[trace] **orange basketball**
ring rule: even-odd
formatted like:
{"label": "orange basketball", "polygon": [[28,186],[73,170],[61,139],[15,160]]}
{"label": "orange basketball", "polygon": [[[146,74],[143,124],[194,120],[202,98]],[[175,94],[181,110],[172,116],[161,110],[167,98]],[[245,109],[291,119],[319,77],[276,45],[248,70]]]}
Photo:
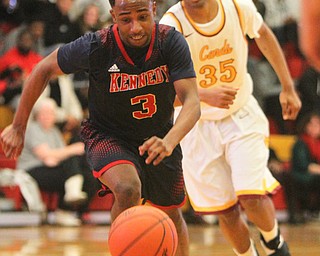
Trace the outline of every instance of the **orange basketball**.
{"label": "orange basketball", "polygon": [[135,206],[126,210],[119,215],[111,225],[108,240],[109,250],[112,256],[160,256],[164,255],[169,256],[173,256],[177,250],[178,238],[175,226],[173,222],[166,213],[152,206]]}

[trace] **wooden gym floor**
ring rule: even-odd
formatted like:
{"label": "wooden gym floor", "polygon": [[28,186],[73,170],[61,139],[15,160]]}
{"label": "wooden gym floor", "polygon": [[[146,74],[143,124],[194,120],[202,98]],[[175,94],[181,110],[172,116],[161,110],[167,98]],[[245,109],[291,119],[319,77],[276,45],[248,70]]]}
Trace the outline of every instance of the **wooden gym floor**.
{"label": "wooden gym floor", "polygon": [[[109,225],[87,225],[80,227],[65,227],[51,226],[47,225],[34,227],[22,227],[0,228],[0,256],[99,256],[109,256],[107,242]],[[190,241],[190,256],[233,256],[234,254],[222,236],[217,225],[189,225]],[[320,222],[311,222],[303,225],[296,225],[280,224],[281,231],[286,240],[289,244],[292,256],[320,256]],[[260,252],[260,256],[264,256],[261,250],[257,230],[250,226],[252,235]]]}

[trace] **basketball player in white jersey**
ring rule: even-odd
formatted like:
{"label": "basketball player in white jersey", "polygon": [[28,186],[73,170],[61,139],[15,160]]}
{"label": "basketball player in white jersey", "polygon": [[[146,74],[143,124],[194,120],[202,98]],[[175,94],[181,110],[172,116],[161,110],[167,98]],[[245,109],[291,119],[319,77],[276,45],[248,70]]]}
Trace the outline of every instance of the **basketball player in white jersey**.
{"label": "basketball player in white jersey", "polygon": [[278,42],[257,11],[252,1],[244,0],[184,0],[171,7],[163,17],[159,23],[172,25],[184,35],[189,44],[196,72],[200,98],[202,102],[202,115],[197,124],[181,143],[184,152],[183,165],[185,181],[191,204],[196,212],[200,214],[218,214],[221,231],[232,246],[236,255],[258,255],[246,223],[241,217],[239,203],[242,206],[249,220],[256,225],[261,234],[261,242],[267,255],[280,256],[286,256],[290,255],[288,247],[280,233],[273,204],[267,194],[275,191],[280,185],[272,176],[267,166],[269,150],[265,142],[269,135],[268,121],[252,94],[253,87],[252,80],[247,71],[247,62],[248,48],[246,36],[255,39],[260,49],[276,71],[282,85],[280,100],[284,119],[295,119],[301,107],[301,103],[294,89],[294,83],[289,73],[284,56]]}

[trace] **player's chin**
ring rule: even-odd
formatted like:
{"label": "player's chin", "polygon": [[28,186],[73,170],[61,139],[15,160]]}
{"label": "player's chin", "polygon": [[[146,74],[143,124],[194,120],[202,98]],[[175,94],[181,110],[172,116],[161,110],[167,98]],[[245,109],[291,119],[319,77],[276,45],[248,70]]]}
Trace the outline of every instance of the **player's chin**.
{"label": "player's chin", "polygon": [[130,38],[129,42],[130,42],[131,47],[140,48],[145,47],[148,43],[148,41],[146,37],[144,36],[140,38]]}

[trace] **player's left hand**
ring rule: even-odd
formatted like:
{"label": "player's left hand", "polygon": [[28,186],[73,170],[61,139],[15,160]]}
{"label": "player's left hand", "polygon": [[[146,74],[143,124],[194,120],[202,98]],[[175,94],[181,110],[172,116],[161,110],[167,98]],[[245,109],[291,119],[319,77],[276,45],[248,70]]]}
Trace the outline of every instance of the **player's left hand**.
{"label": "player's left hand", "polygon": [[172,151],[172,149],[170,149],[169,145],[166,144],[164,140],[159,138],[155,136],[153,136],[147,140],[140,146],[139,147],[139,153],[141,156],[145,154],[146,151],[148,155],[148,156],[145,161],[147,165],[148,164],[153,163],[153,165],[157,165],[167,156],[171,155]]}
{"label": "player's left hand", "polygon": [[282,115],[284,120],[295,120],[301,108],[301,104],[302,106],[300,99],[295,91],[296,90],[289,90],[287,91],[283,91],[281,92],[279,97],[281,106],[282,108]]}

